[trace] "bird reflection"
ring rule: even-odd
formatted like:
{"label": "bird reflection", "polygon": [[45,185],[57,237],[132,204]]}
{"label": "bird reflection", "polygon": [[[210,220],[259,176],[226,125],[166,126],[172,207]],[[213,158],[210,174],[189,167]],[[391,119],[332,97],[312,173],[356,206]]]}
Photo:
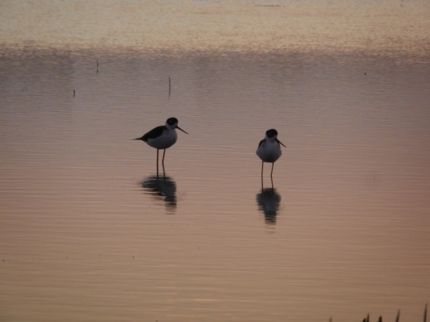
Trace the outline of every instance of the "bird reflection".
{"label": "bird reflection", "polygon": [[145,178],[141,185],[145,190],[149,194],[153,196],[158,200],[164,200],[166,208],[173,210],[176,208],[177,202],[176,192],[177,188],[176,187],[176,182],[172,178],[167,176],[161,177],[155,175]]}
{"label": "bird reflection", "polygon": [[258,206],[259,210],[263,212],[265,217],[265,222],[268,224],[276,224],[276,220],[277,212],[279,208],[281,197],[279,193],[273,188],[263,188],[261,192],[256,195],[256,199]]}

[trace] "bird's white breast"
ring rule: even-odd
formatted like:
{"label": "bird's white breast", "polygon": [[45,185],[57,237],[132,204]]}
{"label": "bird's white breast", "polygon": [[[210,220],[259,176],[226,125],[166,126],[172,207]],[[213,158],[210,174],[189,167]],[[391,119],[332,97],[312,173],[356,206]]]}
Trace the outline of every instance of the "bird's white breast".
{"label": "bird's white breast", "polygon": [[282,154],[279,143],[275,142],[272,142],[268,140],[265,140],[257,150],[256,152],[262,161],[271,163],[276,161]]}
{"label": "bird's white breast", "polygon": [[175,130],[169,129],[165,129],[162,134],[161,136],[154,138],[148,139],[147,144],[152,147],[159,149],[166,149],[170,147],[177,142],[177,134]]}

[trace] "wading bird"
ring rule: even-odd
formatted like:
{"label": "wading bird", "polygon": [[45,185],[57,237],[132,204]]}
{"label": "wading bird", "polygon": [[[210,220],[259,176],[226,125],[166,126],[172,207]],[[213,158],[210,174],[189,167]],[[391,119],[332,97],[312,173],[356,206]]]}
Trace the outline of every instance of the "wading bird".
{"label": "wading bird", "polygon": [[150,146],[157,149],[157,177],[158,175],[159,151],[160,149],[164,150],[162,159],[163,173],[165,174],[164,160],[165,156],[166,149],[170,147],[175,144],[177,140],[176,128],[187,134],[187,132],[181,129],[178,125],[178,119],[173,117],[172,117],[167,120],[165,126],[159,126],[153,129],[139,138],[134,139],[137,140],[142,140]]}
{"label": "wading bird", "polygon": [[282,154],[281,150],[280,145],[287,147],[277,139],[278,132],[274,129],[269,129],[271,130],[266,131],[266,135],[264,139],[260,141],[256,153],[262,161],[261,176],[262,184],[263,186],[263,174],[264,162],[272,163],[271,178],[273,187],[273,176],[272,178],[273,172],[274,164],[279,158]]}

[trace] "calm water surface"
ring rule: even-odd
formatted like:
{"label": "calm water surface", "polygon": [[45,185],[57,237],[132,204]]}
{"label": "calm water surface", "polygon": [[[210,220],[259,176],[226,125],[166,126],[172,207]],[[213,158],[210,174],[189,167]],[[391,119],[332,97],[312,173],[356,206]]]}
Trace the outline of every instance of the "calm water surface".
{"label": "calm water surface", "polygon": [[[375,321],[379,314],[392,321],[401,308],[401,321],[422,321],[424,304],[430,300],[430,109],[430,62],[420,51],[428,45],[419,32],[404,41],[419,45],[403,50],[340,50],[325,40],[318,51],[313,41],[303,45],[291,40],[294,50],[264,47],[268,39],[249,30],[220,27],[222,36],[211,48],[205,31],[214,13],[226,17],[230,26],[260,17],[256,10],[264,10],[269,16],[283,11],[267,12],[275,4],[263,2],[264,6],[240,2],[248,10],[239,15],[237,5],[227,2],[186,4],[203,30],[200,36],[205,50],[190,50],[175,44],[165,49],[166,34],[161,31],[160,48],[154,51],[152,38],[141,43],[134,33],[140,28],[132,22],[141,5],[130,3],[122,22],[124,43],[117,46],[103,43],[91,49],[81,34],[81,47],[53,45],[60,30],[48,37],[43,33],[46,25],[37,25],[43,46],[25,42],[36,37],[30,30],[14,36],[3,31],[0,38],[5,44],[0,50],[0,321],[328,321],[361,321],[368,312]],[[190,134],[178,133],[178,142],[166,152],[166,179],[156,179],[156,150],[135,139],[172,116],[178,117],[180,127]],[[277,128],[280,140],[287,146],[275,166],[273,190],[266,164],[263,188],[260,179],[261,163],[254,151],[268,128]],[[237,32],[242,41],[260,39],[253,49],[239,42],[227,51],[230,34],[223,34],[223,28]],[[303,13],[316,12],[311,1],[302,6],[298,1],[291,9],[297,22],[303,21]],[[195,30],[193,24],[172,20],[183,30]],[[66,43],[72,44],[81,27],[73,28]],[[82,9],[82,15],[89,15],[99,7],[93,5]],[[412,6],[406,12],[419,17],[422,11]],[[327,5],[320,19],[338,9]],[[102,29],[87,37],[101,41]],[[350,16],[355,22],[366,9],[359,6],[359,14]],[[358,34],[354,46],[360,46],[363,35]],[[41,11],[51,10],[48,3],[42,2]],[[167,9],[179,8],[176,2],[166,4]],[[377,29],[373,41],[378,41],[381,30]],[[334,28],[346,38],[349,32]],[[156,28],[160,21],[144,24]],[[401,9],[387,5],[394,13]],[[65,25],[77,18],[74,13]]]}

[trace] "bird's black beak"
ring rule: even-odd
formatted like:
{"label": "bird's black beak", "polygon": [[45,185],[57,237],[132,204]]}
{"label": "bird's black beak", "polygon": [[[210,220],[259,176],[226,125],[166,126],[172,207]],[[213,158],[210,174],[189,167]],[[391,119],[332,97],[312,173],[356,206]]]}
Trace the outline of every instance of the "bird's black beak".
{"label": "bird's black beak", "polygon": [[283,146],[286,147],[282,142],[277,139],[276,140],[277,142]]}
{"label": "bird's black beak", "polygon": [[176,126],[176,128],[185,133],[188,134],[187,132],[182,129],[178,126]]}

